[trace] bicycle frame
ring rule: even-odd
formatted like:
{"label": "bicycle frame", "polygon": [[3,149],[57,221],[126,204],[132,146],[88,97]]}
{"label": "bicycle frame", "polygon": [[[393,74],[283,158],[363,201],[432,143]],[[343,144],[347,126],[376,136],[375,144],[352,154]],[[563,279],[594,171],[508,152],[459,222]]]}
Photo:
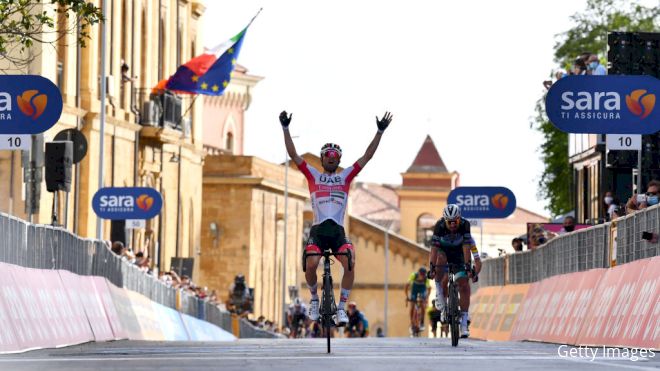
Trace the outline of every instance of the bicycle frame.
{"label": "bicycle frame", "polygon": [[326,333],[327,343],[327,352],[331,353],[331,346],[330,342],[331,334],[331,328],[335,325],[333,317],[335,316],[337,309],[334,297],[334,295],[330,264],[331,266],[331,256],[348,256],[348,267],[349,271],[352,270],[352,254],[350,250],[342,253],[334,253],[329,249],[324,249],[322,253],[311,253],[303,252],[303,272],[306,272],[306,266],[307,258],[313,256],[322,256],[324,269],[323,278],[323,283],[321,301],[319,310],[320,314],[320,321]]}

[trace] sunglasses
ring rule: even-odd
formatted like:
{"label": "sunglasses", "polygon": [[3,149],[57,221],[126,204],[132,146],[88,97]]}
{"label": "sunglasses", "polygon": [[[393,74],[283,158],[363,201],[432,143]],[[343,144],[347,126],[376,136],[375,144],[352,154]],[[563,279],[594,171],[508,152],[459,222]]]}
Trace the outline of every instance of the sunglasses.
{"label": "sunglasses", "polygon": [[328,150],[323,153],[323,154],[325,157],[334,158],[340,158],[340,156],[338,152],[334,150]]}

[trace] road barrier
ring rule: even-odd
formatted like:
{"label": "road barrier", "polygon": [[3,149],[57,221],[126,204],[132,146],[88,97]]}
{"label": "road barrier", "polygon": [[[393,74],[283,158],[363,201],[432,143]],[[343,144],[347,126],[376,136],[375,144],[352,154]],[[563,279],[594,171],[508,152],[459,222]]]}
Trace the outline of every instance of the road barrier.
{"label": "road barrier", "polygon": [[610,222],[559,236],[554,238],[537,248],[500,257],[484,259],[478,287],[512,284],[533,283],[553,276],[599,268],[607,268],[613,266],[660,255],[660,244],[642,240],[642,232],[660,233],[660,204]]}
{"label": "road barrier", "polygon": [[[104,241],[81,238],[64,229],[45,225],[35,225],[0,212],[0,254],[0,261],[16,267],[11,269],[35,269],[48,272],[68,271],[79,276],[93,277],[93,284],[106,311],[111,305],[116,308],[118,319],[109,322],[111,326],[121,338],[137,338],[143,334],[142,326],[149,326],[139,321],[131,307],[137,303],[142,305],[140,310],[147,308],[141,299],[126,297],[120,291],[130,290],[155,303],[193,318],[209,322],[228,332],[232,333],[232,321],[231,314],[210,303],[184,291],[176,289],[141,271],[134,265],[127,262],[112,252]],[[277,337],[278,335],[255,328],[246,320],[241,320],[241,337]],[[29,297],[29,286],[21,286],[25,290],[28,303],[22,309],[37,312],[43,309],[33,308],[38,297]],[[76,296],[67,288],[69,294],[75,302],[92,299],[81,294]],[[91,288],[90,283],[78,280],[76,284],[86,291]],[[110,282],[109,289],[98,292],[99,286],[103,286],[99,280]],[[101,338],[108,335],[107,329],[95,328]],[[100,314],[90,307],[90,313],[84,312],[92,318]],[[9,292],[17,291],[16,287],[7,286],[5,281],[5,289]],[[65,280],[72,280],[63,273]],[[0,306],[0,317],[3,312]],[[0,345],[3,338],[0,334]],[[113,328],[121,324],[120,328]]]}
{"label": "road barrier", "polygon": [[488,340],[515,340],[539,341],[574,345],[649,348],[660,349],[660,255],[609,268],[600,268],[554,276],[531,284],[521,284],[482,287],[471,297],[471,337]]}

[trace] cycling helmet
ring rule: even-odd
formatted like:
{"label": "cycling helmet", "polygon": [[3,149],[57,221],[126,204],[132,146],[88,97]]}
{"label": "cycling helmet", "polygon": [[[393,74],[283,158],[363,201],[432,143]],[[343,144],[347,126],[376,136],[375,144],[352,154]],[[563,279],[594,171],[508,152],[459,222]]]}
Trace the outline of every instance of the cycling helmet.
{"label": "cycling helmet", "polygon": [[339,157],[343,156],[342,155],[342,151],[340,146],[336,144],[332,143],[327,143],[322,146],[320,154],[322,158],[326,153],[330,151],[334,151],[338,153]]}
{"label": "cycling helmet", "polygon": [[443,216],[447,221],[451,221],[459,219],[461,216],[460,208],[457,205],[453,204],[448,204],[445,208],[443,212]]}
{"label": "cycling helmet", "polygon": [[245,278],[243,274],[239,274],[235,276],[235,283],[245,283]]}
{"label": "cycling helmet", "polygon": [[357,306],[355,301],[351,301],[348,303],[348,307],[356,308]]}
{"label": "cycling helmet", "polygon": [[302,305],[302,301],[301,299],[297,297],[297,298],[294,299],[294,304],[295,306],[299,306]]}
{"label": "cycling helmet", "polygon": [[424,276],[427,272],[427,269],[425,267],[421,267],[418,269],[418,273],[420,274],[424,274]]}

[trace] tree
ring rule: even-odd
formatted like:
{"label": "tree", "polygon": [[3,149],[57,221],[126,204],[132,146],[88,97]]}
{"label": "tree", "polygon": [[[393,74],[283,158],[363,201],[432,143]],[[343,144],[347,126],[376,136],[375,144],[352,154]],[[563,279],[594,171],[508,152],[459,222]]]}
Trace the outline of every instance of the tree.
{"label": "tree", "polygon": [[[586,9],[581,13],[577,13],[570,17],[575,26],[558,36],[554,49],[555,62],[564,68],[569,67],[582,52],[589,52],[600,53],[605,57],[607,48],[607,33],[611,31],[623,31],[632,32],[639,31],[652,32],[657,30],[660,25],[660,7],[649,8],[641,5],[636,1],[616,0],[588,0]],[[536,102],[536,115],[533,119],[532,126],[544,136],[544,143],[541,147],[541,157],[545,167],[539,181],[539,197],[549,200],[548,209],[554,215],[563,214],[573,209],[571,194],[572,169],[568,161],[568,134],[562,132],[552,125],[546,115],[544,105],[545,95]]]}
{"label": "tree", "polygon": [[[34,59],[35,55],[29,49],[37,43],[54,45],[62,38],[68,34],[77,33],[77,42],[84,47],[86,41],[89,37],[89,28],[103,20],[102,11],[91,3],[81,0],[0,0],[0,60],[5,60],[19,69],[25,67]],[[55,29],[56,20],[58,15],[63,15],[67,21],[63,28]],[[55,34],[53,38],[49,34]]]}

